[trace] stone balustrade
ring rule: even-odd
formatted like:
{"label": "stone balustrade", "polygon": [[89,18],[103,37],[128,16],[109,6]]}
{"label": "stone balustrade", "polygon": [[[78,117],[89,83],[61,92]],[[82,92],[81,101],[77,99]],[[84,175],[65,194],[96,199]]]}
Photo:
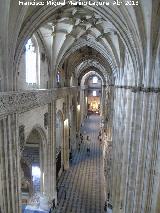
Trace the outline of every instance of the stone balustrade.
{"label": "stone balustrade", "polygon": [[24,91],[10,92],[6,92],[0,93],[0,116],[10,113],[19,112],[24,112],[40,106],[45,105],[52,102],[53,101],[66,96],[68,94],[74,94],[77,92],[78,88],[79,87],[66,87],[62,88],[56,88],[48,90],[36,90]]}

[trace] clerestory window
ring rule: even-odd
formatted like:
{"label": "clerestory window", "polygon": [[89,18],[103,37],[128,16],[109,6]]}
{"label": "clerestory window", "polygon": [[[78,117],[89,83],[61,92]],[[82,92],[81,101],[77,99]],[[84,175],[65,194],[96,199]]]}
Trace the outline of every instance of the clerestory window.
{"label": "clerestory window", "polygon": [[38,70],[37,70],[38,68],[37,63],[38,65],[37,60],[37,54],[35,46],[32,41],[33,40],[29,39],[26,45],[26,82],[29,84],[38,84]]}

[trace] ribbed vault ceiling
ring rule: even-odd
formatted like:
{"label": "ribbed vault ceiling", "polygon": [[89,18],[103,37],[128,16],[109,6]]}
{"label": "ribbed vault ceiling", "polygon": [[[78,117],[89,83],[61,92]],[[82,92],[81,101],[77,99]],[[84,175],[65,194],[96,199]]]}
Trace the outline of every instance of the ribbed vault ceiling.
{"label": "ribbed vault ceiling", "polygon": [[[101,68],[101,72],[106,79],[108,75],[120,76],[121,68],[124,61],[124,53],[127,51],[132,61],[134,68],[137,72],[142,72],[143,68],[141,62],[143,61],[142,44],[145,38],[141,40],[136,19],[134,8],[128,6],[128,10],[124,7],[118,7],[114,6],[109,8],[106,6],[101,7],[81,6],[73,7],[66,5],[63,7],[55,7],[54,9],[51,7],[46,7],[45,10],[41,8],[28,11],[26,18],[20,32],[18,42],[16,56],[18,61],[22,48],[30,36],[35,32],[39,35],[48,55],[52,69],[53,67],[57,69],[61,68],[64,63],[69,64],[68,68],[72,72],[76,71],[79,75],[85,71],[83,70],[89,70],[89,62],[87,67],[83,65],[84,61],[91,61],[95,64],[100,64]],[[51,45],[52,38],[54,40],[58,31],[64,34],[62,43],[57,51],[55,60],[53,66],[51,54],[52,50]],[[100,69],[90,63],[90,66],[96,70]],[[142,74],[136,75],[141,76]]]}

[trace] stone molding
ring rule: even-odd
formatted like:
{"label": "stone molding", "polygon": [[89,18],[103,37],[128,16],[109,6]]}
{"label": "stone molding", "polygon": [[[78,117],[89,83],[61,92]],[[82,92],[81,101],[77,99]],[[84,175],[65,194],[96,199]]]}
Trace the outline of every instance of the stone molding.
{"label": "stone molding", "polygon": [[138,92],[153,93],[160,93],[160,88],[149,87],[145,87],[137,86],[138,87],[130,86],[118,86],[110,85],[108,86],[117,88],[126,89],[131,89],[131,91],[135,93]]}
{"label": "stone molding", "polygon": [[22,113],[23,112],[28,111],[34,108],[45,105],[60,98],[64,97],[68,94],[76,94],[77,90],[78,92],[78,87],[66,87],[62,88],[57,88],[49,90],[38,90],[24,91],[10,92],[6,92],[0,93],[0,116],[16,112]]}

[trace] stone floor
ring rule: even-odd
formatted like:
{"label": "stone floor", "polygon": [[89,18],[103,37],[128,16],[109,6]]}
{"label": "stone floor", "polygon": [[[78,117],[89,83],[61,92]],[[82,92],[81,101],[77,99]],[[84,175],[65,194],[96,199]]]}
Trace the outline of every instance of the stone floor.
{"label": "stone floor", "polygon": [[103,165],[101,148],[97,139],[100,128],[100,117],[96,115],[92,115],[86,120],[81,130],[85,135],[89,135],[91,139],[90,146],[90,153],[88,156],[86,149],[86,145],[85,140],[81,145],[80,151],[77,150],[74,154],[70,169],[62,175],[59,181],[59,190],[58,195],[59,205],[57,208],[56,213],[103,213],[104,203],[104,197],[103,174],[103,170],[102,165]]}

